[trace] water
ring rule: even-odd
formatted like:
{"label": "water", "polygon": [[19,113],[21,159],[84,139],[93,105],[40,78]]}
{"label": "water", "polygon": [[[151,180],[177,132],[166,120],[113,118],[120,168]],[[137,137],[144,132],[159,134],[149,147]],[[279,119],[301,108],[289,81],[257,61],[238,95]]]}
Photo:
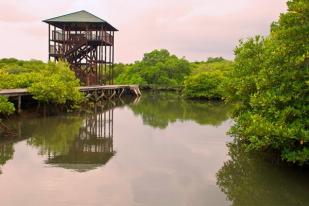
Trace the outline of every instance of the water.
{"label": "water", "polygon": [[119,101],[105,105],[88,107],[87,111],[74,115],[62,115],[47,117],[22,117],[6,123],[16,132],[15,137],[2,137],[0,144],[0,206],[22,205],[27,206],[42,205],[46,206],[85,205],[117,205],[166,205],[171,206],[198,205],[309,205],[309,180],[306,171],[280,166],[260,158],[245,155],[234,145],[227,147],[227,143],[233,140],[225,134],[233,123],[229,118],[231,106],[218,103],[210,103],[185,100],[171,93],[154,94],[146,92],[141,99],[124,103]]}

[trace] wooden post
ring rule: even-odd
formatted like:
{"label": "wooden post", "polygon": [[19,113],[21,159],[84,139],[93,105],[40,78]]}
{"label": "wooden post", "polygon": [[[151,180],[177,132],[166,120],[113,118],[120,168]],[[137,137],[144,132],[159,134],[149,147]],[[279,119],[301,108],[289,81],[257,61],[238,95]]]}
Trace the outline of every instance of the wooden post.
{"label": "wooden post", "polygon": [[[111,109],[111,132],[110,137],[113,138],[113,116],[114,118],[113,111],[115,110]],[[113,152],[113,148],[112,146],[112,150]]]}
{"label": "wooden post", "polygon": [[50,24],[48,24],[48,61],[50,61],[50,51],[51,53],[50,48]]}
{"label": "wooden post", "polygon": [[108,74],[109,78],[108,76],[109,80],[109,84],[112,85],[112,80],[111,77],[112,79],[111,70],[111,59],[112,61],[111,57],[112,53],[112,48],[111,50],[112,46],[111,44],[109,47],[109,61],[108,59],[109,63]]}
{"label": "wooden post", "polygon": [[64,59],[64,55],[66,51],[66,41],[65,43],[66,35],[66,27],[64,24],[63,28],[63,32],[62,37],[63,35],[62,39],[63,37],[62,41],[64,42],[62,43],[63,49],[63,53],[62,54]]}
{"label": "wooden post", "polygon": [[114,84],[114,31],[112,31],[112,60],[111,64],[112,74],[112,82],[111,82],[113,86]]}
{"label": "wooden post", "polygon": [[20,114],[22,110],[21,109],[21,95],[19,95],[18,98],[18,112],[17,110],[18,114]]}
{"label": "wooden post", "polygon": [[[56,27],[54,26],[53,36],[54,48],[54,54],[56,54]],[[56,62],[56,58],[54,55],[54,62]]]}
{"label": "wooden post", "polygon": [[[106,79],[107,71],[107,61],[106,63],[107,59],[107,48],[106,43],[105,41],[104,48],[104,76],[105,80],[104,84],[106,85],[107,83]],[[104,29],[104,32],[106,36],[106,29]]]}

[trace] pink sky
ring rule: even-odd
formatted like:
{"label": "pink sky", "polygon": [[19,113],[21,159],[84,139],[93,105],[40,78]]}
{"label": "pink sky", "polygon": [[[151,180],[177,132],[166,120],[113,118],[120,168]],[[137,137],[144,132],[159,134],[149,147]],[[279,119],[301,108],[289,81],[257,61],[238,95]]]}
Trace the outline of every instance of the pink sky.
{"label": "pink sky", "polygon": [[258,34],[267,35],[272,21],[277,20],[280,14],[286,10],[286,0],[185,0],[86,0],[46,0],[42,1],[32,0],[0,0],[0,26],[1,30],[0,37],[0,58],[11,57],[22,59],[34,59],[47,60],[48,33],[47,25],[41,20],[81,10],[86,10],[104,19],[120,30],[116,35],[116,62],[122,62],[129,63],[142,58],[143,53],[156,49],[164,48],[181,57],[185,56],[188,60],[204,60],[212,56],[222,56],[229,59],[233,59],[233,50],[240,39],[249,37]]}

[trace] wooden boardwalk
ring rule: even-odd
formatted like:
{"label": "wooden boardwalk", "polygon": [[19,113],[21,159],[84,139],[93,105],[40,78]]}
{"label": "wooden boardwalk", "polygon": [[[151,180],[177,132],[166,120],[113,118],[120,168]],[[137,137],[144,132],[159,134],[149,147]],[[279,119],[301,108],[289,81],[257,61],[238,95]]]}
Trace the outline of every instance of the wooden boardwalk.
{"label": "wooden boardwalk", "polygon": [[[109,100],[116,97],[120,97],[124,94],[128,94],[129,93],[137,96],[141,96],[141,93],[138,85],[96,85],[94,86],[87,86],[79,87],[80,92],[83,92],[89,100],[97,102],[100,101],[105,100]],[[19,88],[15,89],[4,89],[0,90],[0,96],[15,97],[13,98],[17,97],[18,99],[17,111],[20,112],[21,110],[21,105],[22,97],[25,96],[31,96],[27,89]]]}
{"label": "wooden boardwalk", "polygon": [[[98,85],[96,86],[87,86],[79,87],[79,90],[82,92],[86,93],[96,91],[107,90],[105,91],[112,90],[127,90],[132,92],[137,95],[141,95],[141,93],[138,86],[136,85]],[[0,92],[0,96],[14,97],[19,96],[27,96],[31,95],[28,91],[27,89],[18,88],[16,89],[1,89]]]}

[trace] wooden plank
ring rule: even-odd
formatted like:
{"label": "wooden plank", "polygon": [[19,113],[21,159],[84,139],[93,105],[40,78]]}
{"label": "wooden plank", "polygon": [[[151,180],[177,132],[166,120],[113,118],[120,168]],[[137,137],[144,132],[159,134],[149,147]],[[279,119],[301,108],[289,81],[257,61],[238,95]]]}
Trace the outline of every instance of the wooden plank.
{"label": "wooden plank", "polygon": [[27,90],[28,89],[22,89],[18,88],[20,89],[8,89],[0,90],[0,95],[3,96],[21,96],[30,95]]}
{"label": "wooden plank", "polygon": [[[105,90],[124,89],[139,89],[138,85],[96,85],[94,86],[89,86],[79,87],[79,89],[82,93],[83,92],[98,90]],[[6,96],[10,97],[17,96],[26,96],[31,94],[29,93],[28,93],[27,89],[18,88],[16,89],[4,89],[0,90],[0,96]]]}

